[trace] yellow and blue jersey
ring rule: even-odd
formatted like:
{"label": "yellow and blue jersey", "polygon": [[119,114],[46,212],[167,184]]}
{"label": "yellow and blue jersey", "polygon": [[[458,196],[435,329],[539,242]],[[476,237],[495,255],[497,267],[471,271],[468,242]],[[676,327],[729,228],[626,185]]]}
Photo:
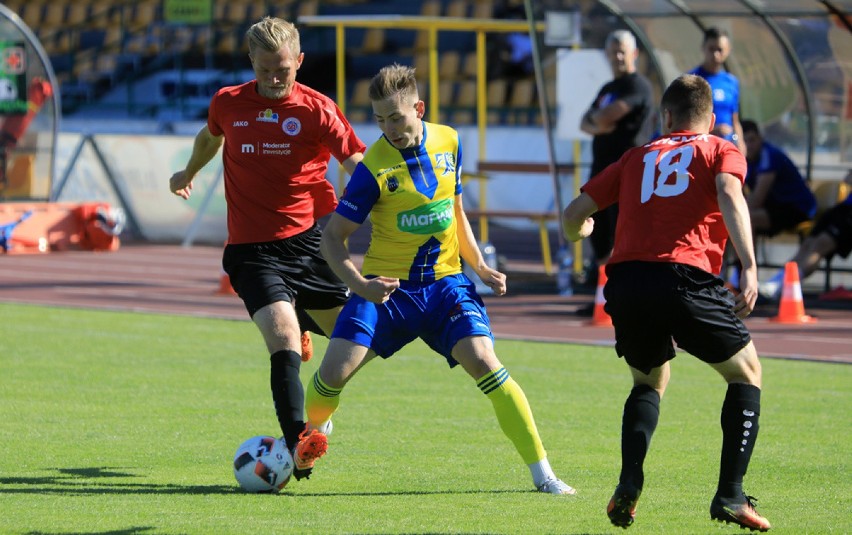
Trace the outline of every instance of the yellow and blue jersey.
{"label": "yellow and blue jersey", "polygon": [[366,152],[363,160],[357,167],[336,210],[338,214],[354,222],[363,223],[369,213],[372,225],[371,241],[362,266],[363,275],[386,276],[417,282],[431,282],[461,272],[456,220],[454,216],[455,196],[462,193],[461,178],[462,150],[457,130],[446,126],[423,122],[423,138],[419,146],[398,150],[383,136]]}

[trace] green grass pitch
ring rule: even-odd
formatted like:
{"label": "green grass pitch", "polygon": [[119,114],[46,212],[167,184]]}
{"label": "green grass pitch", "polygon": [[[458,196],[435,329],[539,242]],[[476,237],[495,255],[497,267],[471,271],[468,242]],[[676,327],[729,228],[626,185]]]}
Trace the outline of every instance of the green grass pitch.
{"label": "green grass pitch", "polygon": [[[392,359],[370,363],[345,389],[328,450],[309,481],[292,481],[281,495],[249,495],[238,490],[230,467],[234,450],[244,439],[257,434],[279,434],[268,390],[268,360],[260,337],[251,322],[0,304],[0,534],[95,534],[400,533],[491,534],[622,533],[608,523],[604,510],[618,477],[621,408],[631,385],[626,367],[609,348],[497,340],[498,355],[528,395],[554,471],[579,492],[574,498],[534,493],[528,471],[497,426],[490,404],[461,369],[451,370],[421,342],[410,345]],[[843,365],[764,359],[764,388],[760,435],[745,489],[759,498],[758,509],[770,519],[777,533],[852,533],[852,416],[852,368]],[[631,533],[743,533],[737,527],[710,522],[708,508],[716,483],[720,441],[719,412],[725,389],[723,381],[707,366],[684,354],[673,362],[673,378],[662,404],[661,419],[646,466],[646,486]],[[326,343],[315,336],[317,356],[302,369],[306,381],[317,367]]]}

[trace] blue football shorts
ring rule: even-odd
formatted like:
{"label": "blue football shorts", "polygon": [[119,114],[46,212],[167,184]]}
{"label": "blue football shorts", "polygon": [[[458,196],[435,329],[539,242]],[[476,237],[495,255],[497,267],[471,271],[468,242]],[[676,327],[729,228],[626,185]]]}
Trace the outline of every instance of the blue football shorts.
{"label": "blue football shorts", "polygon": [[383,358],[388,358],[418,337],[425,341],[433,350],[445,357],[451,368],[459,364],[452,356],[452,350],[461,339],[474,336],[487,336],[493,340],[490,324],[484,305],[473,284],[463,273],[444,277],[434,282],[418,282],[402,281],[400,286],[384,304],[375,304],[353,294],[341,312],[331,337],[344,339],[369,348]]}

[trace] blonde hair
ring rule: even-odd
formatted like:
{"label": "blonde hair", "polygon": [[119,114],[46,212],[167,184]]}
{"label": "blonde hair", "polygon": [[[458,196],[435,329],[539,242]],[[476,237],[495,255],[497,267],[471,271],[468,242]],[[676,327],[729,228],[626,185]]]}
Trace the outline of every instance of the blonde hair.
{"label": "blonde hair", "polygon": [[287,46],[292,54],[297,57],[300,53],[300,37],[297,28],[291,23],[285,20],[278,18],[267,16],[250,27],[246,33],[250,57],[257,49],[261,49],[271,52],[277,52],[284,47]]}
{"label": "blonde hair", "polygon": [[419,100],[419,96],[415,72],[414,68],[395,63],[381,69],[372,79],[369,88],[369,96],[372,101],[377,101],[384,100],[397,94],[404,98],[408,97],[412,97],[415,101]]}

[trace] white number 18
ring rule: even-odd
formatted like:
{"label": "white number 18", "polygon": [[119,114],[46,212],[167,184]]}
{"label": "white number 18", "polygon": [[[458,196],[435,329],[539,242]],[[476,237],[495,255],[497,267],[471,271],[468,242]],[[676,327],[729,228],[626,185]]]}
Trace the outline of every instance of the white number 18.
{"label": "white number 18", "polygon": [[[653,151],[646,154],[643,159],[644,167],[641,195],[641,202],[645,203],[655,194],[661,197],[674,197],[684,192],[689,184],[688,168],[694,155],[694,146],[687,145],[662,154],[657,165],[657,158],[661,151]],[[669,184],[669,178],[674,175],[674,182]]]}

